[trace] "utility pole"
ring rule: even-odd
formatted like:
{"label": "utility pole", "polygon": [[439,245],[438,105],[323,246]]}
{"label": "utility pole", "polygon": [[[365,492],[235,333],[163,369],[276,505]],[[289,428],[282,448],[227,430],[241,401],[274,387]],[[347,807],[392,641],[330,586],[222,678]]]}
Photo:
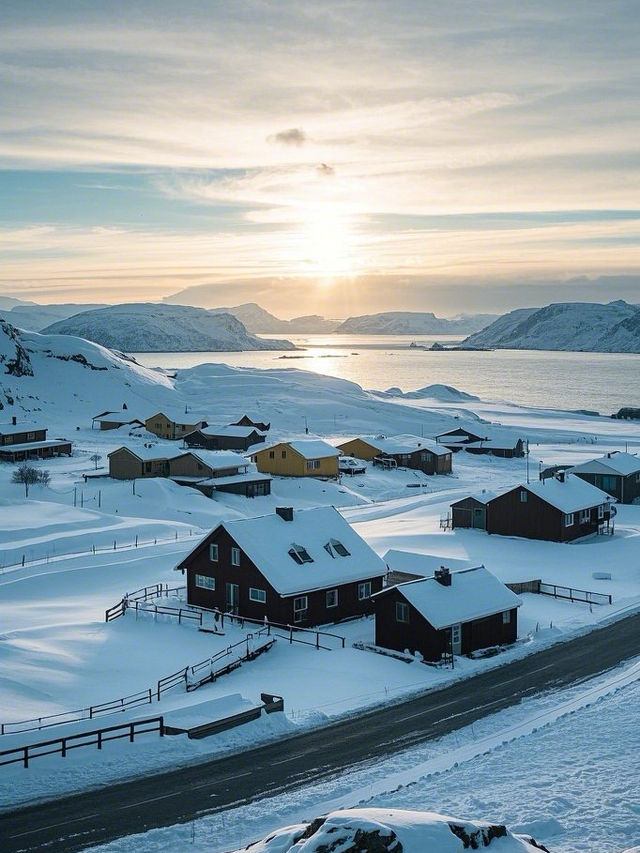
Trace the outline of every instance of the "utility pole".
{"label": "utility pole", "polygon": [[73,506],[76,507],[77,505],[77,487],[74,486],[74,491]]}
{"label": "utility pole", "polygon": [[528,485],[530,483],[529,466],[529,441],[527,438],[526,443],[526,481]]}

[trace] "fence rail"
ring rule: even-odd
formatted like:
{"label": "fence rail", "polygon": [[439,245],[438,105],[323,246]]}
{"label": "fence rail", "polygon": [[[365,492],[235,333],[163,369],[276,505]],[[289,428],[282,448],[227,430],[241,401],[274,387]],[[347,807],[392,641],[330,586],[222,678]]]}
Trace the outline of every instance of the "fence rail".
{"label": "fence rail", "polygon": [[126,738],[133,743],[136,736],[157,731],[162,738],[164,734],[163,716],[131,722],[86,732],[74,734],[50,740],[27,745],[7,750],[0,751],[0,766],[16,763],[22,763],[24,768],[28,768],[30,760],[48,755],[60,753],[64,758],[70,750],[86,746],[96,745],[99,750],[105,742]]}
{"label": "fence rail", "polygon": [[167,597],[171,594],[176,593],[184,589],[184,586],[180,586],[170,587],[168,583],[160,583],[144,587],[130,593],[126,593],[120,601],[105,611],[105,621],[109,622],[124,615],[127,607],[132,606],[131,602],[135,603],[135,609],[138,609],[137,602],[146,602],[158,598]]}
{"label": "fence rail", "polygon": [[551,596],[555,598],[568,600],[573,602],[603,605],[611,605],[614,597],[610,594],[577,589],[564,585],[548,583],[538,579],[522,582],[507,583],[506,586],[516,594],[531,593]]}

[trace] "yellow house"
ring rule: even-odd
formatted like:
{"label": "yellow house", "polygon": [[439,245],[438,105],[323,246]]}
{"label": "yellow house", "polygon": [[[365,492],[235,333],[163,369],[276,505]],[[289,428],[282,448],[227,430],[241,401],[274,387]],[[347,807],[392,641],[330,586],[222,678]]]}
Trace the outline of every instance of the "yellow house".
{"label": "yellow house", "polygon": [[376,457],[380,455],[380,448],[372,444],[361,438],[357,437],[346,441],[337,445],[337,449],[341,451],[343,455],[367,461],[371,461]]}
{"label": "yellow house", "polygon": [[167,413],[160,411],[149,417],[144,421],[146,430],[156,435],[161,438],[175,440],[182,438],[189,433],[207,426],[207,420],[200,415],[189,412],[176,413],[172,412]]}
{"label": "yellow house", "polygon": [[301,477],[307,476],[318,477],[337,477],[339,452],[336,448],[321,440],[295,440],[287,442],[282,442],[259,450],[251,455],[251,459],[257,466],[259,472],[277,475]]}

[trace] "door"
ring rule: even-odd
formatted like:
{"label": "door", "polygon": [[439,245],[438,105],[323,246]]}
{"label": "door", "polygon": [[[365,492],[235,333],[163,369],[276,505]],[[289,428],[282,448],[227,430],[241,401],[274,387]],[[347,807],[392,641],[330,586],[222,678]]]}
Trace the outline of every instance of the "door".
{"label": "door", "polygon": [[486,529],[486,508],[474,508],[472,514],[472,527],[478,529]]}
{"label": "door", "polygon": [[236,615],[238,614],[239,599],[239,585],[231,583],[226,583],[225,586],[226,593],[225,598],[225,608],[226,612]]}
{"label": "door", "polygon": [[451,630],[451,648],[454,655],[461,655],[461,624],[452,625]]}

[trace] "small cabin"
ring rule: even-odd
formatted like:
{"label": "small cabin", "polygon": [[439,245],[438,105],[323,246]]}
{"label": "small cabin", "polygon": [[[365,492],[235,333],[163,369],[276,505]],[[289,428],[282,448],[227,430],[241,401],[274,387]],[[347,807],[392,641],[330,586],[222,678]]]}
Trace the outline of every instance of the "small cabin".
{"label": "small cabin", "polygon": [[253,427],[260,432],[267,432],[270,430],[271,422],[258,421],[251,418],[245,413],[239,420],[230,425],[233,426]]}
{"label": "small cabin", "polygon": [[47,439],[48,428],[39,424],[25,423],[19,424],[14,416],[10,423],[0,424],[0,461],[12,462],[21,462],[33,459],[46,459],[63,455],[72,456],[72,443],[65,439]]}
{"label": "small cabin", "polygon": [[640,501],[640,457],[624,452],[614,451],[596,459],[574,466],[570,469],[571,473],[605,492],[623,504],[630,504]]}
{"label": "small cabin", "polygon": [[181,439],[196,430],[207,426],[208,421],[205,416],[188,412],[176,412],[160,411],[145,419],[144,423],[146,430],[162,439],[175,440]]}
{"label": "small cabin", "polygon": [[184,444],[190,447],[197,447],[212,450],[229,450],[246,451],[251,447],[265,441],[265,435],[252,426],[227,425],[229,426],[207,426],[196,430],[184,436]]}
{"label": "small cabin", "polygon": [[454,452],[461,450],[474,454],[485,454],[503,458],[520,458],[525,456],[526,450],[526,441],[508,430],[481,424],[475,432],[460,426],[436,436],[436,441]]}
{"label": "small cabin", "polygon": [[426,474],[446,474],[452,472],[452,450],[427,438],[406,434],[396,436],[358,437],[347,440],[337,445],[338,449],[346,456],[372,461],[385,467],[403,467],[421,471]]}
{"label": "small cabin", "polygon": [[375,611],[375,644],[380,647],[413,654],[419,653],[425,661],[438,662],[447,654],[459,655],[468,654],[486,648],[511,644],[517,639],[517,614],[522,602],[516,595],[483,566],[452,572],[443,565],[430,577],[413,580],[383,589],[372,597]]}
{"label": "small cabin", "polygon": [[189,604],[218,610],[247,618],[303,627],[319,625],[365,614],[371,611],[371,595],[381,589],[386,568],[384,563],[334,507],[323,507],[295,510],[291,507],[279,507],[269,515],[220,522],[175,568],[187,574],[187,599]]}
{"label": "small cabin", "polygon": [[251,459],[256,465],[259,472],[282,476],[305,477],[320,477],[337,478],[339,473],[338,460],[340,451],[324,441],[310,439],[283,442],[252,452]]}

